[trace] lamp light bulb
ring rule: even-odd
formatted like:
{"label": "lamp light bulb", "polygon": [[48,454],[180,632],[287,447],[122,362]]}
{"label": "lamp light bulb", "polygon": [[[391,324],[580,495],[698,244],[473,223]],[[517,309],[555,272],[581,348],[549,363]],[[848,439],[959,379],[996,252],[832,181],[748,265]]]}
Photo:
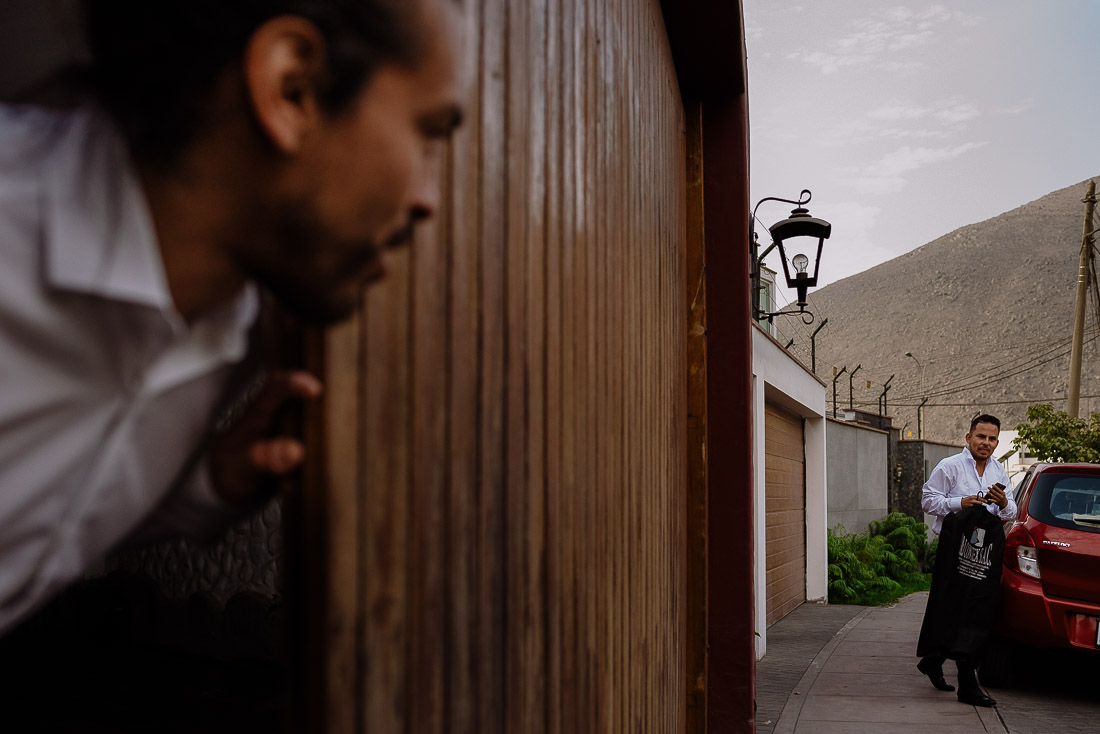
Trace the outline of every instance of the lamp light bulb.
{"label": "lamp light bulb", "polygon": [[792,259],[792,264],[798,273],[805,273],[807,270],[809,260],[805,254],[798,253]]}

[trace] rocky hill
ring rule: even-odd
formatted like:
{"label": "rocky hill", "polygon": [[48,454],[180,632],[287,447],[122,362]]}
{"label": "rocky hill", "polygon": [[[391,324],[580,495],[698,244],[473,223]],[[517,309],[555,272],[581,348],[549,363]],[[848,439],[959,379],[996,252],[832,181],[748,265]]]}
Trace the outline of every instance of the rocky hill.
{"label": "rocky hill", "polygon": [[[901,256],[812,293],[810,303],[819,323],[826,317],[829,322],[816,338],[818,374],[831,385],[832,368],[863,366],[855,378],[854,403],[876,411],[885,380],[894,375],[886,403],[897,427],[907,424],[916,438],[916,407],[923,395],[928,397],[924,415],[924,438],[960,442],[972,416],[985,411],[1001,417],[1003,429],[1016,427],[1030,402],[1051,402],[1064,410],[1068,382],[1070,345],[1087,181],[1054,192],[989,220],[965,226]],[[1100,411],[1100,344],[1095,300],[1090,296],[1081,392],[1081,413]],[[793,337],[792,353],[810,364],[810,327],[790,317],[775,320],[781,344]],[[849,378],[843,374],[837,382],[839,404],[847,405]],[[834,238],[825,246],[843,246],[842,223],[834,223]],[[832,406],[832,388],[826,400]]]}

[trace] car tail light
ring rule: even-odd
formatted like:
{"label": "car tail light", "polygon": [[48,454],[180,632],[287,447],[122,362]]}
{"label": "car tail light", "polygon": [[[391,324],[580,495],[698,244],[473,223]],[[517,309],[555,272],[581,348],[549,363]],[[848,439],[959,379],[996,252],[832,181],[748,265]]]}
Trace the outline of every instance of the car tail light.
{"label": "car tail light", "polygon": [[1007,535],[1005,544],[1004,559],[1006,567],[1036,579],[1040,579],[1041,577],[1036,544],[1032,536],[1023,525],[1016,525]]}

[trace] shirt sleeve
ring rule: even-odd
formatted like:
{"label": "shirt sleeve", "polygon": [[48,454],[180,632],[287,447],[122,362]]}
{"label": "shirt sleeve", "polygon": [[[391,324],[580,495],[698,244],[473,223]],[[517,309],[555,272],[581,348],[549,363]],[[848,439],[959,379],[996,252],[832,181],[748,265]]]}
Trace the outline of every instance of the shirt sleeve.
{"label": "shirt sleeve", "polygon": [[953,479],[942,462],[933,471],[924,485],[922,491],[921,507],[925,513],[935,516],[944,517],[950,513],[959,511],[962,506],[962,497],[950,497],[949,493],[953,484]]}
{"label": "shirt sleeve", "polygon": [[1000,481],[1005,485],[1006,489],[1007,505],[1002,509],[998,507],[998,517],[1003,520],[1013,520],[1017,515],[1018,509],[1014,500],[1011,480],[1003,466],[1001,466],[1002,479]]}
{"label": "shirt sleeve", "polygon": [[254,503],[232,505],[224,501],[216,492],[210,478],[207,460],[204,458],[196,464],[192,471],[181,480],[161,503],[118,548],[123,549],[135,549],[175,538],[184,537],[202,544],[210,544],[220,539],[230,526],[242,519],[262,505]]}

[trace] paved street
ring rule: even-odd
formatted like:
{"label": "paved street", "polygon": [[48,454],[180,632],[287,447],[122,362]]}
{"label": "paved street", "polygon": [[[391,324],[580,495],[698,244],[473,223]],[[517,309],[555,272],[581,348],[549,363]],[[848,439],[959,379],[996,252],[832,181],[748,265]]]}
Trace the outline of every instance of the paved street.
{"label": "paved street", "polygon": [[998,710],[1010,734],[1092,734],[1100,729],[1100,695],[1098,689],[1100,678],[1100,658],[1048,652],[1038,652],[1026,659],[1022,667],[1022,676],[1009,688],[986,688],[998,702]]}
{"label": "paved street", "polygon": [[[918,732],[933,728],[939,734],[983,732],[1017,734],[1075,734],[1100,730],[1100,698],[1096,691],[1100,660],[1045,654],[1026,661],[1026,673],[1011,689],[986,689],[998,702],[997,709],[982,709],[958,703],[953,693],[936,692],[916,669],[915,644],[928,593],[913,594],[890,607],[854,607],[806,604],[768,630],[768,653],[758,664],[757,699],[757,730],[764,733],[813,734],[873,732]],[[949,682],[956,683],[952,664],[944,669]]]}
{"label": "paved street", "polygon": [[832,638],[865,607],[853,605],[833,605],[808,603],[800,606],[767,630],[767,654],[757,663],[756,710],[757,734],[771,734],[790,696],[814,659]]}

